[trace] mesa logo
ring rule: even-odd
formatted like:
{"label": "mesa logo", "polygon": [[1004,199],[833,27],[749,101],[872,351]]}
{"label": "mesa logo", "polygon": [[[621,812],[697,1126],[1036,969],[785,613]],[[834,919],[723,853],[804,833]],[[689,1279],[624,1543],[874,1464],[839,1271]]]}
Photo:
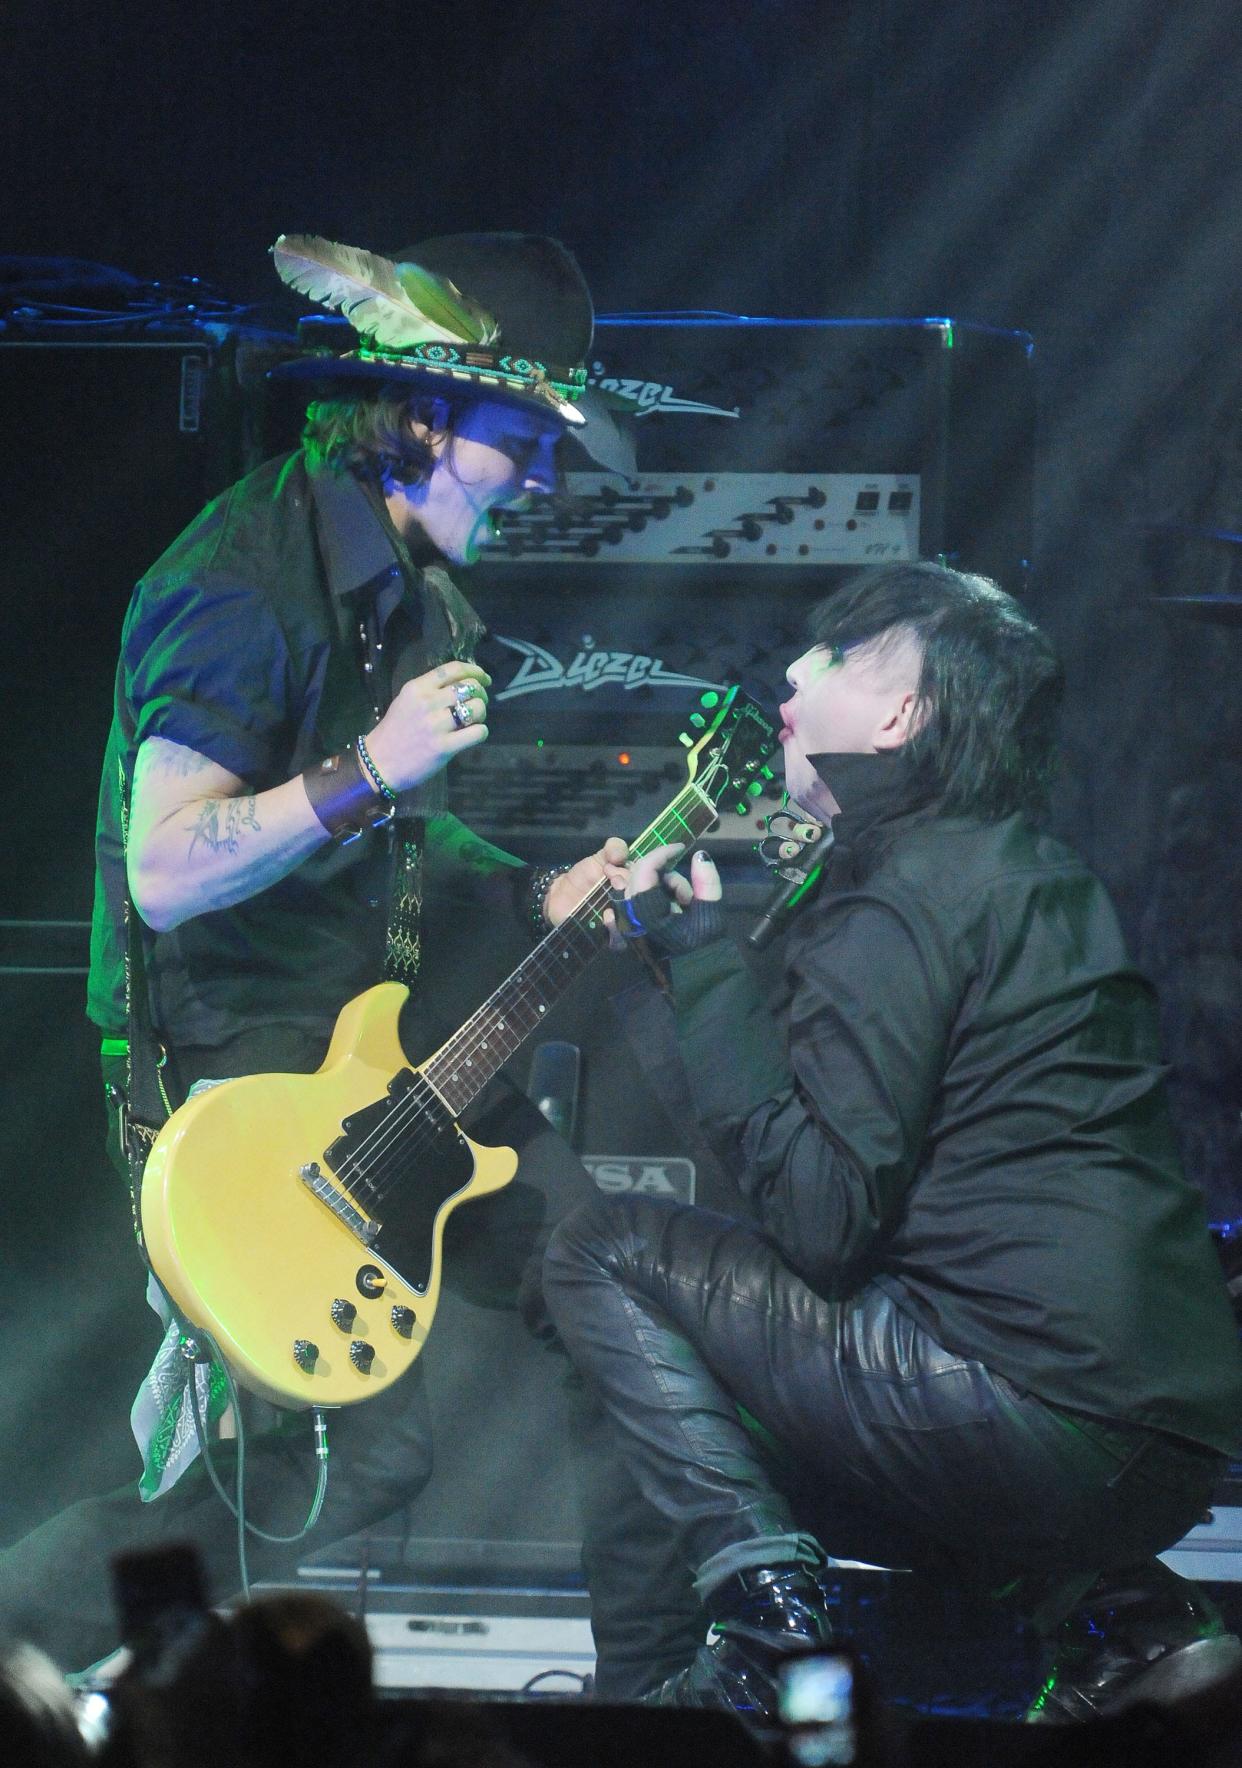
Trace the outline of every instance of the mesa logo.
{"label": "mesa logo", "polygon": [[584,1155],[582,1161],[599,1189],[609,1195],[643,1195],[665,1197],[684,1203],[693,1203],[695,1199],[695,1168],[693,1162],[683,1157]]}
{"label": "mesa logo", "polygon": [[639,419],[657,412],[708,415],[737,419],[740,415],[740,407],[726,408],[677,396],[672,385],[648,380],[623,378],[604,374],[604,363],[595,362],[587,382],[603,391],[612,392],[631,402],[635,408],[632,415]]}

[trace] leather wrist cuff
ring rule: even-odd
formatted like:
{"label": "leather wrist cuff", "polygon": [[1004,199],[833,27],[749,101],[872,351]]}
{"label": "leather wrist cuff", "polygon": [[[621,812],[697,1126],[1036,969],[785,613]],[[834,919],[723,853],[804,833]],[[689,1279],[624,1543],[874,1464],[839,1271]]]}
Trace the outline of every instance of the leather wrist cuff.
{"label": "leather wrist cuff", "polygon": [[348,749],[304,770],[302,777],[307,796],[318,820],[327,832],[345,842],[354,840],[368,827],[378,827],[392,819],[392,807],[378,791],[363,770],[354,752]]}

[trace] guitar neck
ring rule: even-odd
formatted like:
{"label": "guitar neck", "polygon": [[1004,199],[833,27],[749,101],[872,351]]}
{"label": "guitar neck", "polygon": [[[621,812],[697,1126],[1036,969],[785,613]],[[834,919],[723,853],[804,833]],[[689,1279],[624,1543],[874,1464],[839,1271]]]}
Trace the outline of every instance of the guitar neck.
{"label": "guitar neck", "polygon": [[[602,916],[609,903],[609,884],[602,879],[470,1018],[422,1067],[422,1072],[455,1117],[461,1113],[530,1034],[536,1031],[554,1004],[606,943]],[[717,819],[714,802],[692,780],[631,845],[631,857],[639,857],[662,844],[698,839]]]}

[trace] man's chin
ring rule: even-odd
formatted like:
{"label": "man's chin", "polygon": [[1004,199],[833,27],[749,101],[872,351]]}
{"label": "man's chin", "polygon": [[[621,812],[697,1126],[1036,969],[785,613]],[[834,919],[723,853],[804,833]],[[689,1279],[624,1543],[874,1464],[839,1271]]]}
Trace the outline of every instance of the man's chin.
{"label": "man's chin", "polygon": [[459,554],[449,554],[454,563],[464,565],[474,564],[484,552],[494,548],[499,539],[499,528],[493,513],[489,511],[480,517],[463,543]]}

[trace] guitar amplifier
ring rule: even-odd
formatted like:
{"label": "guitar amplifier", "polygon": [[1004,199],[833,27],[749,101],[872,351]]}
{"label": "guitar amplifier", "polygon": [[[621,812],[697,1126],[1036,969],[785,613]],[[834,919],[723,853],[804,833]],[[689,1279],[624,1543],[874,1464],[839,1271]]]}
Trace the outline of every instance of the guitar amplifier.
{"label": "guitar amplifier", "polygon": [[[373,1681],[377,1690],[428,1689],[490,1694],[527,1692],[534,1684],[542,1694],[579,1695],[596,1667],[587,1593],[583,1587],[497,1587],[494,1575],[472,1585],[399,1582],[362,1572],[355,1565],[322,1563],[301,1568],[296,1587],[336,1598],[363,1616],[373,1652]],[[255,1586],[257,1594],[289,1586]]]}
{"label": "guitar amplifier", "polygon": [[[803,648],[809,607],[860,566],[939,555],[1021,590],[1030,549],[1034,392],[1030,337],[941,319],[904,322],[749,320],[721,315],[656,315],[602,319],[591,373],[595,386],[630,399],[639,455],[635,477],[570,470],[561,495],[504,519],[498,538],[469,577],[469,594],[490,628],[481,657],[493,678],[489,743],[454,764],[456,801],[475,829],[528,856],[569,860],[615,832],[630,837],[645,825],[680,768],[678,736],[696,695],[735,681],[771,707],[782,696],[784,667]],[[721,856],[748,854],[779,798],[776,790],[738,816],[726,813],[710,838]]]}
{"label": "guitar amplifier", "polygon": [[938,318],[918,320],[754,319],[718,314],[648,314],[606,317],[598,321],[592,383],[629,401],[638,435],[638,474],[629,482],[598,473],[570,472],[563,497],[506,521],[502,537],[506,556],[555,564],[658,564],[685,570],[703,563],[730,574],[751,566],[808,573],[828,567],[944,554],[1019,591],[1030,552],[1034,415],[1033,347],[1030,335]]}
{"label": "guitar amplifier", "polygon": [[[224,394],[216,344],[206,333],[175,341],[123,339],[113,333],[110,341],[0,341],[0,402],[15,417],[0,448],[0,516],[6,537],[2,569],[6,643],[0,656],[0,694],[9,713],[10,760],[16,777],[37,778],[46,765],[47,732],[57,731],[58,812],[54,829],[36,827],[0,859],[0,892],[7,916],[89,916],[95,807],[121,626],[134,581],[229,477]],[[66,458],[66,426],[69,413],[90,413],[90,456]]]}

